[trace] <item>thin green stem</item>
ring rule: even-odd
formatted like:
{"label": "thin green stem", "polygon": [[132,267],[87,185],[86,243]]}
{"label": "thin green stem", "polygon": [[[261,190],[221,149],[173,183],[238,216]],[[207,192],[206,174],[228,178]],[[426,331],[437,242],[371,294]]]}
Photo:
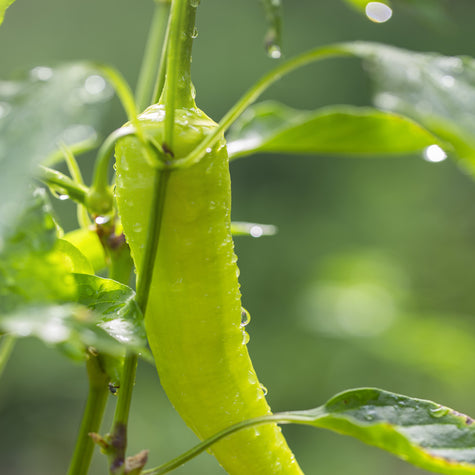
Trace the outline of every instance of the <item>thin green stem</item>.
{"label": "thin green stem", "polygon": [[4,370],[13,350],[17,338],[13,335],[8,334],[1,337],[0,344],[0,378]]}
{"label": "thin green stem", "polygon": [[[279,413],[246,420],[235,424],[217,433],[176,458],[158,467],[147,470],[142,472],[143,475],[163,475],[177,468],[208,449],[214,444],[224,438],[238,431],[251,427],[264,424],[275,423],[280,424],[295,423],[299,424],[312,422],[308,416],[304,416],[296,412],[294,413]],[[316,419],[318,415],[313,418]]]}
{"label": "thin green stem", "polygon": [[[148,142],[143,133],[138,121],[134,120],[133,124],[129,124],[113,131],[105,140],[99,150],[96,158],[93,176],[93,181],[88,196],[88,206],[93,213],[98,214],[107,214],[112,211],[113,203],[112,193],[109,182],[109,170],[111,161],[116,143],[121,138],[132,135],[136,136],[143,148],[144,157],[151,166],[155,168],[162,168],[163,166],[161,161],[157,159],[156,151],[163,154],[160,145]],[[153,145],[157,150],[153,151]]]}
{"label": "thin green stem", "polygon": [[125,358],[118,399],[116,407],[112,429],[108,439],[110,446],[110,475],[120,475],[124,473],[127,442],[127,428],[130,408],[133,390],[135,383],[138,356],[134,353],[128,351]]}
{"label": "thin green stem", "polygon": [[137,285],[137,291],[136,300],[144,315],[146,309],[149,292],[151,284],[162,224],[162,220],[166,197],[167,186],[169,179],[170,171],[165,169],[161,171],[156,170],[154,180],[154,192],[147,234],[146,245],[141,267],[141,271]]}
{"label": "thin green stem", "polygon": [[79,183],[77,183],[70,178],[58,171],[44,166],[40,166],[39,169],[40,172],[38,178],[44,183],[59,193],[68,195],[72,199],[82,204],[85,204],[88,191],[87,187]]}
{"label": "thin green stem", "polygon": [[154,92],[155,78],[159,76],[160,66],[162,63],[163,52],[161,56],[160,51],[163,51],[163,46],[165,42],[168,19],[170,8],[170,1],[162,1],[156,2],[154,13],[141,68],[136,93],[136,101],[137,107],[140,111],[150,104],[150,100],[153,100]]}
{"label": "thin green stem", "polygon": [[84,185],[84,182],[81,171],[72,149],[64,143],[60,143],[60,148],[62,152],[67,166],[70,174],[73,180],[77,183]]}
{"label": "thin green stem", "polygon": [[[155,259],[159,241],[168,180],[170,172],[166,170],[155,170],[154,193],[150,214],[150,218],[142,267],[143,271],[137,284],[136,302],[145,316],[148,296],[152,278]],[[127,426],[133,388],[135,381],[137,362],[137,355],[128,352],[125,359],[120,389],[109,442],[112,447],[110,471],[111,475],[119,475],[123,473],[127,442]]]}
{"label": "thin green stem", "polygon": [[131,127],[127,128],[122,127],[113,131],[105,140],[99,149],[95,162],[93,175],[92,188],[97,190],[108,189],[109,187],[109,166],[117,140],[126,136],[135,134],[135,129]]}
{"label": "thin green stem", "polygon": [[165,84],[166,70],[167,47],[169,35],[169,30],[170,22],[168,22],[164,40],[162,52],[159,65],[156,79],[153,92],[152,101],[153,104],[158,103],[163,91],[164,85]]}
{"label": "thin green stem", "polygon": [[85,410],[83,416],[70,466],[68,471],[68,475],[86,475],[88,471],[94,450],[95,445],[89,434],[97,432],[100,428],[108,396],[108,378],[101,368],[98,356],[93,355],[89,355],[86,365],[88,374],[89,384],[89,391]]}
{"label": "thin green stem", "polygon": [[173,140],[175,109],[180,108],[190,108],[194,106],[191,78],[191,53],[195,27],[196,3],[188,0],[173,0],[171,10],[169,37],[167,43],[167,62],[166,77],[162,95],[159,102],[165,104],[164,147],[169,152],[173,151]]}
{"label": "thin green stem", "polygon": [[[84,185],[84,182],[81,171],[76,158],[72,149],[72,148],[65,144],[64,142],[59,145],[62,152],[70,174],[74,182],[79,184]],[[78,222],[81,228],[86,228],[92,225],[87,212],[87,208],[83,205],[79,204],[77,207],[77,216]]]}
{"label": "thin green stem", "polygon": [[191,166],[199,161],[206,152],[207,149],[215,144],[223,134],[249,106],[257,100],[261,94],[273,84],[287,74],[301,67],[317,61],[332,57],[349,56],[353,54],[346,48],[344,44],[336,44],[315,49],[298,56],[282,64],[263,77],[243,95],[222,119],[219,123],[217,128],[209,135],[186,157],[176,160],[172,164],[173,168],[178,168]]}

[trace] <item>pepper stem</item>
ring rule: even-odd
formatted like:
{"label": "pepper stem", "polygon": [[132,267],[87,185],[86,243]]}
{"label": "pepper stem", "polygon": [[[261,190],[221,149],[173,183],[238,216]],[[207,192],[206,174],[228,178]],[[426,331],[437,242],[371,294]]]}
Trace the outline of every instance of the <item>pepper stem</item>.
{"label": "pepper stem", "polygon": [[173,151],[173,135],[175,108],[191,108],[195,106],[193,88],[191,80],[191,56],[193,39],[196,35],[195,28],[196,9],[199,3],[195,0],[172,0],[170,27],[167,48],[167,63],[165,83],[159,103],[165,105],[166,114],[165,119],[165,140],[166,148]]}

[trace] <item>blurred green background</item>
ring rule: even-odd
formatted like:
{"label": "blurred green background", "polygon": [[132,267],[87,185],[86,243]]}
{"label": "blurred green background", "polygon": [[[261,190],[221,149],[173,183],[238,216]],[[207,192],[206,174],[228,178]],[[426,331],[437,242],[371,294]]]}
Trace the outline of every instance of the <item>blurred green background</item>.
{"label": "blurred green background", "polygon": [[[475,297],[475,183],[448,160],[437,164],[425,162],[420,156],[365,159],[330,157],[259,156],[241,159],[232,165],[233,191],[233,219],[277,224],[279,235],[261,239],[236,238],[244,304],[252,316],[249,348],[258,374],[269,391],[268,398],[274,411],[317,407],[338,391],[353,387],[374,386],[412,396],[431,399],[474,416]],[[0,384],[0,474],[5,475],[58,475],[66,472],[87,390],[85,370],[34,340],[19,341]],[[135,85],[153,4],[152,0],[85,0],[81,2],[18,0],[8,11],[0,32],[0,78],[5,79],[29,67],[89,58],[114,65]],[[467,0],[451,1],[444,22],[430,23],[398,9],[387,24],[374,24],[337,0],[284,0],[284,58],[329,42],[360,39],[384,42],[415,50],[475,56],[473,37],[474,2]],[[259,0],[203,0],[198,13],[198,30],[193,59],[193,73],[199,107],[218,120],[248,86],[276,63],[265,55],[263,43],[266,25]],[[392,475],[425,473],[360,442],[304,426],[283,428],[306,474]],[[139,368],[130,425],[130,454],[145,448],[150,449],[150,466],[159,464],[189,448],[197,440],[174,412],[161,389],[154,368],[143,362]],[[358,60],[337,60],[310,66],[284,79],[264,95],[306,110],[333,103],[370,104],[371,89]],[[204,454],[175,473],[201,475],[223,473],[212,457]],[[57,208],[66,230],[75,226],[73,206],[60,202]],[[106,132],[125,121],[118,103],[110,112]],[[97,454],[91,474],[106,473],[104,458]],[[93,155],[82,158],[86,176],[90,176]],[[110,411],[103,431],[109,429]]]}

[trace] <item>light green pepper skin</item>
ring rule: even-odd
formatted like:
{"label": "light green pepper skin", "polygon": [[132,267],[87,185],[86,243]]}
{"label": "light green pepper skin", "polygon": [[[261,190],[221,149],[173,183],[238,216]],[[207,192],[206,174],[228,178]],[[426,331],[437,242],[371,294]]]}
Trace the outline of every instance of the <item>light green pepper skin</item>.
{"label": "light green pepper skin", "polygon": [[[196,166],[173,171],[169,179],[159,244],[145,318],[147,333],[162,385],[176,410],[200,438],[204,439],[237,422],[271,413],[248,354],[241,325],[241,297],[238,280],[238,271],[230,228],[231,187],[226,146],[223,137]],[[140,277],[153,184],[153,170],[143,157],[137,139],[127,138],[120,141],[116,149],[117,197],[120,216]],[[214,445],[212,451],[225,470],[231,475],[298,474],[302,473],[278,426],[270,424],[241,431]],[[175,120],[175,158],[185,157],[217,125],[202,112],[195,109],[177,109]],[[147,109],[140,117],[146,134],[152,134],[160,144],[163,140],[164,107],[156,105]]]}

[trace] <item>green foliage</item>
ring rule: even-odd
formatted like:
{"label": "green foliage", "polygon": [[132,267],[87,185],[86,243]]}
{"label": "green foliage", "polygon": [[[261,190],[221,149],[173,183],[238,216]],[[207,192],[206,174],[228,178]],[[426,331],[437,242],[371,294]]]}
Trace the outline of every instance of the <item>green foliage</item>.
{"label": "green foliage", "polygon": [[250,107],[234,125],[229,134],[228,141],[228,152],[231,159],[258,152],[321,154],[368,155],[376,156],[415,153],[439,141],[433,135],[416,123],[403,116],[368,108],[359,108],[347,106],[332,106],[312,112],[296,110],[275,102],[265,102]]}
{"label": "green foliage", "polygon": [[[63,65],[55,68],[39,66],[34,68],[20,80],[0,81],[0,135],[2,139],[0,150],[0,163],[2,170],[0,177],[0,196],[2,203],[0,207],[0,237],[5,231],[4,226],[21,212],[21,204],[31,178],[36,172],[36,165],[46,161],[56,161],[62,157],[60,147],[63,143],[76,152],[87,150],[95,146],[98,136],[98,128],[106,110],[106,105],[112,98],[112,90],[98,69],[89,63],[81,62]],[[64,190],[58,189],[58,194],[64,194]]]}
{"label": "green foliage", "polygon": [[[217,125],[196,109],[189,71],[197,0],[156,0],[163,8],[154,21],[165,27],[164,4],[172,3],[169,36],[152,33],[151,38],[165,37],[161,67],[156,44],[144,69],[140,102],[145,102],[155,80],[157,98],[167,77],[160,102],[138,117],[132,91],[119,73],[112,68],[82,62],[50,68],[35,67],[20,81],[0,81],[0,337],[0,373],[17,338],[34,337],[75,359],[88,362],[90,386],[101,394],[97,412],[91,411],[79,434],[91,454],[88,426],[98,430],[109,384],[120,392],[111,434],[93,437],[109,454],[111,474],[140,473],[147,456],[126,460],[126,428],[138,354],[150,360],[142,311],[148,310],[147,328],[162,384],[176,408],[200,437],[212,437],[166,466],[145,473],[166,473],[234,432],[260,423],[298,423],[343,433],[394,454],[416,466],[446,474],[475,474],[475,425],[472,418],[435,403],[374,389],[356,389],[339,394],[318,409],[271,414],[247,352],[248,313],[242,307],[231,234],[257,237],[275,234],[275,226],[230,221],[230,192],[226,150],[221,134],[229,129],[227,148],[231,159],[256,153],[306,154],[380,157],[426,153],[434,145],[448,152],[475,175],[475,62],[470,58],[412,52],[374,43],[345,43],[321,47],[287,61],[255,83]],[[461,381],[465,373],[458,365],[461,359],[473,360],[473,337],[445,320],[400,317],[395,311],[376,329],[380,339],[362,343],[365,352],[411,366],[447,382]],[[334,105],[307,112],[270,101],[252,105],[266,89],[287,73],[327,57],[362,57],[376,85],[376,108]],[[287,473],[301,473],[277,426],[268,426],[262,430],[244,431],[210,449],[231,473],[240,473],[247,462],[249,473],[275,472],[284,466]],[[62,237],[43,188],[29,191],[39,164],[56,165],[65,155],[72,178],[43,166],[41,177],[56,195],[67,195],[84,205],[79,229]],[[130,119],[126,126],[111,133],[99,149],[91,188],[85,186],[73,155],[96,146],[101,117],[114,88]],[[333,284],[325,318],[349,308],[341,295],[358,293],[384,300],[389,294],[377,271],[373,280],[349,277]],[[443,18],[441,2],[398,0],[388,2],[346,1],[378,23],[367,9],[369,3],[381,5],[389,15],[404,6],[435,24]],[[278,0],[263,0],[269,23],[266,44],[270,58],[281,57],[282,3]],[[130,250],[122,232],[121,218],[138,264],[138,295],[128,285],[131,272]],[[118,206],[109,180],[111,155],[117,141]],[[337,320],[333,327],[339,338],[362,337],[353,321],[345,335]],[[11,0],[0,1],[0,24]],[[105,270],[111,278],[94,275]],[[234,421],[236,425],[211,434]],[[95,405],[91,390],[89,406]]]}
{"label": "green foliage", "polygon": [[23,305],[36,305],[71,300],[76,294],[74,279],[69,274],[69,268],[63,260],[61,254],[55,250],[57,228],[51,215],[51,209],[44,189],[37,189],[34,193],[29,205],[15,226],[9,233],[2,247],[0,257],[0,313],[6,314],[16,311]]}
{"label": "green foliage", "polygon": [[475,61],[468,57],[444,56],[433,53],[417,53],[385,45],[365,43],[355,43],[347,48],[356,55],[364,59],[369,73],[375,84],[376,91],[375,100],[376,104],[383,109],[393,111],[414,119],[447,144],[445,148],[454,154],[471,172],[475,165],[475,139],[474,132],[475,116],[473,112],[475,104]]}
{"label": "green foliage", "polygon": [[146,352],[146,339],[142,315],[134,299],[135,293],[127,286],[112,280],[84,274],[75,274],[74,276],[78,289],[78,302],[99,315],[98,326],[120,343],[137,352]]}
{"label": "green foliage", "polygon": [[123,355],[125,347],[137,352],[146,352],[146,341],[141,314],[134,300],[135,293],[128,287],[111,280],[85,274],[73,274],[79,271],[92,271],[91,266],[85,257],[69,242],[57,239],[57,228],[51,214],[51,208],[44,189],[36,189],[26,209],[4,243],[0,255],[0,331],[21,337],[34,336],[48,344],[55,345],[74,358],[85,358],[85,348],[93,347],[102,352],[118,356]]}
{"label": "green foliage", "polygon": [[357,438],[368,444],[373,445],[388,451],[421,468],[445,474],[468,474],[475,473],[475,422],[472,418],[446,407],[433,402],[409,397],[371,388],[346,391],[337,395],[321,407],[311,410],[286,413],[293,422],[311,425],[328,429]]}

